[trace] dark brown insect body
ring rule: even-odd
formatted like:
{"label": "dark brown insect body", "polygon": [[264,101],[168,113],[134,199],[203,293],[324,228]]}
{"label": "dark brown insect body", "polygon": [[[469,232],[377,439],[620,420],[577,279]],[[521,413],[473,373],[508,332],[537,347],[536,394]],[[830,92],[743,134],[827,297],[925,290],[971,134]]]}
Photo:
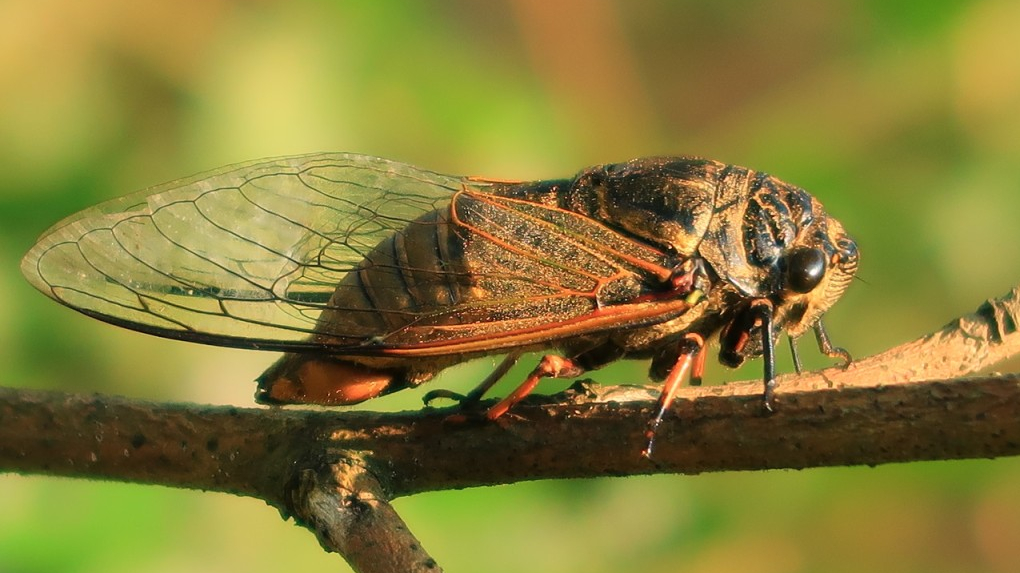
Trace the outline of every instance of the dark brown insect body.
{"label": "dark brown insect body", "polygon": [[705,340],[719,333],[722,362],[734,367],[750,356],[766,355],[766,404],[771,405],[773,345],[781,332],[795,338],[814,327],[825,353],[846,356],[829,345],[819,319],[846,289],[858,263],[856,245],[810,194],[761,173],[700,158],[650,158],[586,169],[571,180],[512,183],[446,176],[379,159],[347,154],[320,154],[249,163],[166,185],[92,208],[52,228],[23,260],[23,271],[33,284],[57,300],[100,319],[155,334],[207,343],[289,351],[260,379],[259,400],[267,402],[348,404],[425,382],[443,368],[476,356],[556,348],[566,357],[547,356],[519,390],[488,411],[491,418],[500,415],[545,376],[572,376],[623,357],[652,358],[652,376],[668,379],[659,410],[660,418],[681,376],[692,368],[699,378]]}

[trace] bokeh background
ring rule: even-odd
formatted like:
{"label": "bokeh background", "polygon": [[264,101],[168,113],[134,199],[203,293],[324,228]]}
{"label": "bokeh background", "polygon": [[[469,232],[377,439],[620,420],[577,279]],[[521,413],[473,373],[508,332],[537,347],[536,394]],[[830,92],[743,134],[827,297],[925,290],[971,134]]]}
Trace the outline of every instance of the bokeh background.
{"label": "bokeh background", "polygon": [[[0,9],[0,385],[118,394],[147,399],[251,405],[252,379],[275,357],[258,353],[196,346],[118,330],[60,307],[31,289],[17,271],[20,256],[46,227],[80,208],[143,187],[245,159],[323,150],[354,151],[397,159],[439,171],[524,179],[568,176],[587,165],[655,154],[696,154],[765,170],[811,191],[854,233],[862,250],[861,278],[826,319],[833,339],[862,357],[932,330],[1020,281],[1020,2],[945,0],[922,2],[782,0],[768,3],[503,0],[414,2],[61,0],[2,0]],[[666,571],[729,572],[849,571],[1007,572],[1020,570],[1020,459],[826,469],[544,482],[423,495],[399,500],[396,505],[431,554],[449,571]],[[313,537],[256,500],[138,485],[0,475],[0,572],[338,571],[346,565],[320,551]],[[593,374],[598,381],[643,381],[643,365],[624,365]],[[375,409],[416,408],[418,395],[395,395],[368,404]],[[461,368],[455,377],[477,380],[492,363],[484,361]],[[715,380],[758,376],[760,363],[738,373],[710,370]],[[812,368],[828,364],[807,343],[802,351]]]}

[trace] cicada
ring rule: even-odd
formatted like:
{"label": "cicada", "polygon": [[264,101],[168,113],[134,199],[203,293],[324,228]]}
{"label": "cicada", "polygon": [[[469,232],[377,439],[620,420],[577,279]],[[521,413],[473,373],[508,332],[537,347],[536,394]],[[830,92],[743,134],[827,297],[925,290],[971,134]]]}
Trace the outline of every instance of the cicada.
{"label": "cicada", "polygon": [[719,338],[721,363],[734,367],[751,357],[764,356],[764,406],[773,408],[775,343],[783,332],[792,340],[813,329],[824,354],[849,360],[849,354],[829,343],[820,318],[846,290],[859,262],[856,244],[815,198],[803,190],[756,171],[695,157],[656,157],[591,167],[568,179],[521,182],[444,175],[392,161],[355,154],[325,153],[249,162],[169,183],[83,210],[50,228],[22,260],[22,272],[35,287],[59,302],[102,321],[159,336],[208,344],[286,352],[258,381],[257,400],[264,403],[350,404],[424,383],[449,366],[483,355],[506,354],[509,358],[472,394],[475,401],[524,351],[550,351],[517,389],[484,412],[495,420],[530,392],[542,377],[573,377],[621,358],[651,359],[651,378],[665,382],[648,435],[650,440],[682,379],[701,380],[708,340]]}

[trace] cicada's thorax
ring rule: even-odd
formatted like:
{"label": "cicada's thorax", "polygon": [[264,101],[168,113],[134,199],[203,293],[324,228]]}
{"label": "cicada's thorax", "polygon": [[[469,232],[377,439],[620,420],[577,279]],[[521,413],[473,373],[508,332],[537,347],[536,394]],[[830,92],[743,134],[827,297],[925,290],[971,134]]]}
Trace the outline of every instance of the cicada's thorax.
{"label": "cicada's thorax", "polygon": [[[846,236],[841,224],[827,215],[819,202],[804,190],[762,173],[705,159],[663,157],[585,169],[570,185],[551,190],[547,199],[649,243],[681,260],[695,260],[704,263],[706,298],[688,315],[641,329],[620,332],[614,336],[629,354],[654,353],[656,344],[691,330],[709,338],[757,299],[767,299],[775,308],[776,333],[785,332],[795,338],[810,328],[843,293],[857,267],[857,251],[853,241]],[[789,285],[790,258],[807,250],[817,251],[824,260],[824,273],[817,285],[803,292]],[[746,356],[760,352],[760,342],[747,346]],[[655,277],[646,277],[645,288],[655,290]]]}

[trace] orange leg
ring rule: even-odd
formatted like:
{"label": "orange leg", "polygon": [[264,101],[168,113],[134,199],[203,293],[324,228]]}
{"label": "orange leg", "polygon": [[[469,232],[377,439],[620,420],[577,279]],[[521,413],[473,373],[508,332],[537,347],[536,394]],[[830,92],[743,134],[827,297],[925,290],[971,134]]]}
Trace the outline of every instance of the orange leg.
{"label": "orange leg", "polygon": [[704,343],[702,338],[701,347],[694,357],[691,371],[690,386],[701,386],[705,367],[708,347]]}
{"label": "orange leg", "polygon": [[650,420],[645,435],[647,439],[647,446],[642,452],[642,456],[651,459],[656,432],[666,412],[671,405],[677,390],[683,380],[692,369],[692,365],[698,368],[697,364],[700,360],[700,370],[704,368],[704,358],[698,356],[704,354],[705,342],[702,336],[695,333],[689,333],[684,337],[680,354],[676,363],[665,379],[657,404],[657,412],[655,417]]}
{"label": "orange leg", "polygon": [[520,401],[530,393],[542,378],[550,377],[555,378],[570,378],[582,375],[586,371],[569,358],[553,355],[546,355],[524,381],[511,393],[487,410],[486,417],[490,420],[494,420],[505,414],[511,407]]}

